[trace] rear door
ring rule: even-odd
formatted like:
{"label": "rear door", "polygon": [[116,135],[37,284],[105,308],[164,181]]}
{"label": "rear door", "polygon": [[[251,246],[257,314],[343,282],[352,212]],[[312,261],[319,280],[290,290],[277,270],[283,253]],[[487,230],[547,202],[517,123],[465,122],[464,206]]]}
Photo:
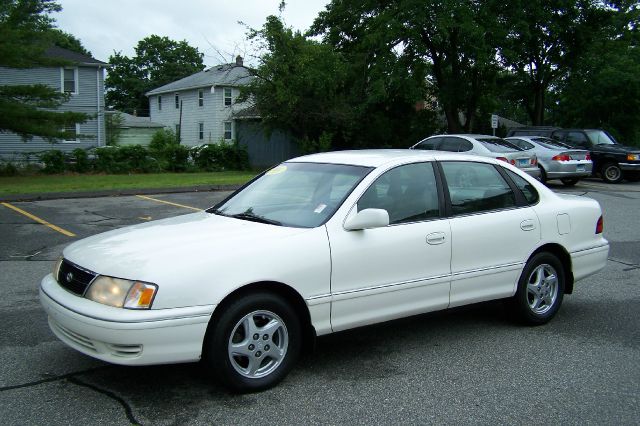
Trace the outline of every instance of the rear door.
{"label": "rear door", "polygon": [[483,163],[447,161],[441,163],[451,208],[450,217],[452,245],[451,270],[452,274],[450,306],[456,306],[513,295],[520,272],[532,249],[540,239],[539,223],[536,215],[532,208],[524,204],[522,196],[516,193],[516,188],[505,179],[494,165]]}

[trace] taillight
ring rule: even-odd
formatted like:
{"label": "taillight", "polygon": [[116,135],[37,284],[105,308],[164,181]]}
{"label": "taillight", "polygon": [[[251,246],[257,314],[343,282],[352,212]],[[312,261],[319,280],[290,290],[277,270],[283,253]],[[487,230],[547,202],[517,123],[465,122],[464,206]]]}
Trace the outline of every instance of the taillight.
{"label": "taillight", "polygon": [[496,157],[497,160],[503,161],[508,163],[510,161],[507,158],[503,157]]}
{"label": "taillight", "polygon": [[585,157],[585,161],[586,160],[590,161],[591,160],[591,156],[590,153],[587,153]]}
{"label": "taillight", "polygon": [[514,159],[512,159],[511,161],[510,159],[510,164],[515,165],[516,163]]}
{"label": "taillight", "polygon": [[565,154],[560,154],[552,157],[552,160],[557,161],[570,161],[571,159],[569,155]]}
{"label": "taillight", "polygon": [[537,157],[534,156],[531,160],[531,165],[536,166],[537,164]]}
{"label": "taillight", "polygon": [[596,234],[601,234],[603,231],[603,216],[600,216],[600,217],[597,222],[596,229]]}

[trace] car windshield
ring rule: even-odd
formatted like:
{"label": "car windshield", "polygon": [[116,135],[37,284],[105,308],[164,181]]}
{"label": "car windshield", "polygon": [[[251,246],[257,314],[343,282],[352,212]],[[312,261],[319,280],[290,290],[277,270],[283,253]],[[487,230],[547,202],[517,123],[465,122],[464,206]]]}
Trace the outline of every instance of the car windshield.
{"label": "car windshield", "polygon": [[546,148],[553,149],[563,149],[574,148],[569,145],[563,143],[549,138],[540,137],[538,138],[533,138],[532,140],[538,144]]}
{"label": "car windshield", "polygon": [[601,145],[618,144],[612,136],[601,130],[587,130],[585,132],[592,143],[596,145]]}
{"label": "car windshield", "polygon": [[373,168],[349,165],[297,162],[286,162],[268,171],[227,200],[209,210],[210,213],[246,220],[277,225],[310,228],[319,226],[329,219],[354,188]]}
{"label": "car windshield", "polygon": [[490,151],[499,153],[523,151],[522,149],[510,142],[503,139],[497,138],[476,138],[482,145]]}

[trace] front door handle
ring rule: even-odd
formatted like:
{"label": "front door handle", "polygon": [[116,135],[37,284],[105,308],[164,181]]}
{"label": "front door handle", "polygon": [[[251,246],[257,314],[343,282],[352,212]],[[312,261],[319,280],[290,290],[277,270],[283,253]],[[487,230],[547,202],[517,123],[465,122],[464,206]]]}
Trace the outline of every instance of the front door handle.
{"label": "front door handle", "polygon": [[520,226],[523,231],[531,231],[535,229],[536,227],[534,220],[530,219],[528,219],[521,222]]}
{"label": "front door handle", "polygon": [[437,245],[441,244],[445,242],[445,234],[442,232],[433,232],[435,233],[428,234],[426,238],[427,243],[431,245]]}

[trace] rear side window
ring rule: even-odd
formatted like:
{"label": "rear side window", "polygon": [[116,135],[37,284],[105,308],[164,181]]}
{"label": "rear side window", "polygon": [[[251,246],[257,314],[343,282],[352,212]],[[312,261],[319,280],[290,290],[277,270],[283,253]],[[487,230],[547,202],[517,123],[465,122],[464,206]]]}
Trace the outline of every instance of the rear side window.
{"label": "rear side window", "polygon": [[437,148],[438,142],[442,139],[440,138],[430,138],[422,141],[413,148],[413,149],[426,150],[436,150]]}
{"label": "rear side window", "polygon": [[519,189],[520,189],[529,205],[532,205],[537,203],[539,199],[539,195],[535,188],[525,179],[508,169],[504,169]]}
{"label": "rear side window", "polygon": [[456,215],[467,214],[514,207],[516,203],[515,195],[505,180],[493,165],[484,163],[464,162],[443,162],[442,166],[447,183],[452,206],[452,213]]}

